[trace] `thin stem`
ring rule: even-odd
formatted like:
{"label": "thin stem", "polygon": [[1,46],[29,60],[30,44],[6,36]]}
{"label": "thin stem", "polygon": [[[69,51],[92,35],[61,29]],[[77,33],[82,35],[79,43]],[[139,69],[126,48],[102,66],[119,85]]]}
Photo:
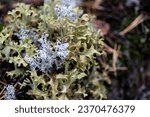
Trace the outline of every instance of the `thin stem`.
{"label": "thin stem", "polygon": [[127,33],[129,32],[140,24],[147,19],[148,16],[146,14],[142,13],[130,24],[129,25],[129,26],[124,29],[124,30],[120,32],[120,35],[123,36]]}

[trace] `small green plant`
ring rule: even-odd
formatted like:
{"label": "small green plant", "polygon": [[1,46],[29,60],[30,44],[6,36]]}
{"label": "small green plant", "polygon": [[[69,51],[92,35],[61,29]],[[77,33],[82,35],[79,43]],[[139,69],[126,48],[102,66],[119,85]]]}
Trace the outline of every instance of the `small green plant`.
{"label": "small green plant", "polygon": [[102,72],[99,72],[100,67],[96,60],[96,57],[104,55],[103,44],[103,39],[99,31],[95,29],[92,23],[94,19],[93,17],[87,14],[82,14],[82,11],[75,5],[66,5],[61,2],[57,1],[54,2],[49,0],[42,6],[37,9],[23,3],[19,3],[15,9],[8,13],[9,20],[7,24],[3,29],[0,34],[0,58],[2,62],[6,62],[12,66],[13,66],[11,71],[7,71],[8,78],[18,78],[24,77],[24,80],[18,83],[20,92],[24,87],[30,87],[26,93],[33,99],[102,99],[106,98],[106,90],[103,84],[106,75]]}

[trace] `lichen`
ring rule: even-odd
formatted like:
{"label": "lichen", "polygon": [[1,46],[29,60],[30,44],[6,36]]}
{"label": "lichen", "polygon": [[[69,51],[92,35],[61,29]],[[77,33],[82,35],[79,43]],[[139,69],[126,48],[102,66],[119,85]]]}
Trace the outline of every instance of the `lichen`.
{"label": "lichen", "polygon": [[[10,19],[6,25],[1,32],[0,35],[1,40],[0,41],[1,48],[0,53],[2,62],[4,61],[14,66],[11,71],[7,71],[8,78],[15,79],[22,77],[24,77],[24,80],[18,83],[20,88],[18,90],[22,91],[24,87],[30,87],[26,93],[28,95],[34,99],[102,99],[106,98],[106,90],[103,83],[106,79],[105,71],[99,72],[100,67],[98,62],[96,61],[96,57],[102,57],[105,53],[103,49],[103,38],[100,34],[100,31],[96,29],[92,23],[94,19],[92,15],[86,14],[81,15],[81,11],[79,7],[76,9],[76,5],[72,7],[68,6],[66,7],[74,9],[67,9],[67,13],[62,17],[58,18],[58,14],[56,12],[56,6],[59,5],[60,7],[62,1],[54,2],[51,0],[51,4],[46,3],[42,6],[38,8],[34,8],[29,5],[26,5],[20,2],[15,9],[8,13],[8,18]],[[73,12],[76,16],[72,18],[68,17],[68,12]]]}
{"label": "lichen", "polygon": [[6,87],[5,96],[5,100],[15,100],[16,98],[15,93],[15,89],[13,85],[9,85],[7,86]]}

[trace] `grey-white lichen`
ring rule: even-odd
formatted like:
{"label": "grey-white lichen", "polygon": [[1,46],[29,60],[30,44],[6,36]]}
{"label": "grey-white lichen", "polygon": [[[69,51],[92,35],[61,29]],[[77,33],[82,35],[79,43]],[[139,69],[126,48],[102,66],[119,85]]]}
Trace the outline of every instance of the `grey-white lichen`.
{"label": "grey-white lichen", "polygon": [[82,0],[60,0],[61,5],[70,6],[74,8],[75,7],[81,4]]}
{"label": "grey-white lichen", "polygon": [[6,87],[5,96],[5,100],[15,100],[16,98],[15,93],[15,89],[13,85],[7,85]]}
{"label": "grey-white lichen", "polygon": [[23,40],[27,38],[33,39],[34,40],[38,39],[38,37],[34,31],[26,29],[27,28],[21,27],[18,33],[14,33],[14,35],[16,35],[19,39]]}
{"label": "grey-white lichen", "polygon": [[58,5],[56,4],[54,11],[55,9],[55,13],[58,18],[58,19],[66,17],[71,21],[75,21],[82,13],[82,10],[79,14],[74,11],[74,8],[78,6],[81,2],[81,0],[76,0],[78,1],[74,0],[61,0],[60,3],[62,4]]}
{"label": "grey-white lichen", "polygon": [[40,40],[41,44],[41,47],[34,56],[30,57],[29,56],[26,60],[29,65],[30,65],[31,69],[36,69],[36,68],[43,72],[51,72],[51,70],[56,68],[57,69],[61,68],[63,64],[69,53],[68,48],[67,50],[68,46],[68,43],[62,43],[58,42],[56,46],[52,47],[53,46],[50,46],[46,40],[43,39],[45,38],[41,38]]}
{"label": "grey-white lichen", "polygon": [[[67,43],[62,43],[59,41],[55,44],[51,44],[50,40],[49,42],[48,39],[48,34],[44,33],[42,35],[40,39],[36,39],[40,36],[34,32],[25,28],[21,28],[19,32],[20,33],[15,33],[15,35],[19,36],[17,37],[23,40],[26,38],[34,39],[33,40],[33,42],[38,42],[41,45],[38,48],[37,53],[35,55],[31,56],[26,55],[24,58],[25,60],[29,65],[32,70],[38,69],[39,70],[45,73],[47,72],[51,72],[52,69],[57,69],[61,68],[63,64],[69,53],[68,48],[69,44]],[[37,46],[36,43],[34,43],[35,45],[36,46]],[[35,35],[32,35],[33,34]]]}

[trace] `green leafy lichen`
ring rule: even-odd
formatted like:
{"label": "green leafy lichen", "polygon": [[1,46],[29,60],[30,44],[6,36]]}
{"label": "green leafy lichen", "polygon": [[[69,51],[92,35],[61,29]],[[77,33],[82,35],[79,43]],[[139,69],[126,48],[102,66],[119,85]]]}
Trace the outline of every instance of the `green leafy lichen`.
{"label": "green leafy lichen", "polygon": [[[36,9],[28,5],[21,3],[17,4],[16,8],[10,12],[8,14],[10,20],[0,33],[0,43],[1,47],[0,50],[1,60],[14,65],[13,71],[8,71],[6,72],[9,77],[13,78],[21,76],[25,77],[24,81],[19,83],[20,85],[20,91],[22,87],[31,86],[27,93],[29,95],[34,99],[102,99],[106,98],[106,90],[103,84],[103,80],[105,79],[105,75],[104,75],[98,71],[99,65],[96,60],[96,56],[101,56],[104,54],[103,47],[103,39],[100,34],[98,30],[95,29],[92,23],[93,17],[87,14],[81,15],[79,8],[74,8],[74,13],[80,14],[76,19],[72,21],[66,16],[59,18],[56,14],[54,8],[58,2],[52,2],[52,4],[45,3],[44,5]],[[45,71],[39,67],[31,68],[31,63],[27,61],[28,58],[37,59],[36,57],[42,56],[44,55],[39,55],[39,51],[49,51],[56,54],[58,56],[52,57],[55,54],[50,54],[51,58],[46,54],[48,64],[44,61],[40,60],[40,65],[45,68],[50,65],[50,61],[53,61],[52,66]],[[62,59],[62,51],[58,50],[55,50],[58,43],[64,44],[68,44],[67,48],[63,52],[67,51],[64,58]],[[43,40],[40,43],[40,39],[43,34],[47,34],[45,48],[42,46]],[[22,35],[19,31],[23,29],[28,36]],[[26,32],[35,32],[31,35]],[[47,48],[47,50],[43,50],[43,49]],[[57,68],[58,64],[60,66]]]}

